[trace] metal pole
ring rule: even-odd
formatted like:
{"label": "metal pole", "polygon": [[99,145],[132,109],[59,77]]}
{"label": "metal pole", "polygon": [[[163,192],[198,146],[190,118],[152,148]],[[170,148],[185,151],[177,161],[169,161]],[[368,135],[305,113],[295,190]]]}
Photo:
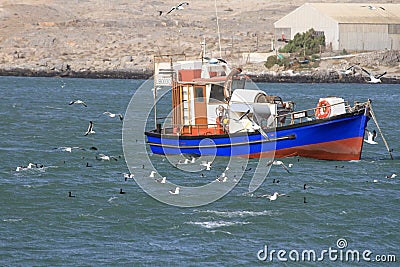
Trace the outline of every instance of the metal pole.
{"label": "metal pole", "polygon": [[368,102],[370,109],[370,113],[377,127],[379,132],[386,147],[387,151],[388,151],[390,156],[392,160],[394,159],[388,144],[381,130],[379,125],[378,124],[377,120],[373,111],[372,108],[370,100],[368,100]]}
{"label": "metal pole", "polygon": [[156,61],[155,63],[156,56],[153,56],[154,73],[154,95],[153,93],[154,101],[153,105],[154,107],[154,115],[155,125],[155,129],[157,129],[157,111],[156,100],[157,94],[156,83],[157,79],[156,66]]}

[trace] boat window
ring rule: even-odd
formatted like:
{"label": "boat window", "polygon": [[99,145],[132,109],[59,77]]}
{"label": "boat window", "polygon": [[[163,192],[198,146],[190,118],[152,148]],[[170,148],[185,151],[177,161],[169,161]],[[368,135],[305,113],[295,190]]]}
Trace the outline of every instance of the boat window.
{"label": "boat window", "polygon": [[220,85],[216,84],[212,84],[211,87],[210,98],[209,102],[224,102],[224,87]]}
{"label": "boat window", "polygon": [[203,87],[195,87],[195,94],[196,102],[204,102],[204,100]]}

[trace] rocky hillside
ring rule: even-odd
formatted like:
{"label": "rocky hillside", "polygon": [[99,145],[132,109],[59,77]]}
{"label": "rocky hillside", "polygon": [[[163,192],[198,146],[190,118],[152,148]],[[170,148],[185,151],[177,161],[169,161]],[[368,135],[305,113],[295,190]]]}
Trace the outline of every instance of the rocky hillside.
{"label": "rocky hillside", "polygon": [[[139,72],[152,69],[153,55],[184,53],[189,56],[198,56],[200,52],[200,44],[205,38],[209,55],[219,55],[215,0],[189,1],[189,5],[182,10],[174,10],[170,14],[166,14],[177,1],[100,0],[76,0],[72,1],[50,0],[32,0],[22,1],[14,0],[12,1],[0,1],[0,69],[5,70],[18,68],[39,71],[74,71],[78,72],[119,71],[134,71]],[[241,59],[241,52],[269,52],[274,22],[306,1],[293,1],[287,0],[275,2],[260,0],[217,0],[218,19],[221,35],[222,56],[230,60]],[[263,65],[256,71],[263,71]],[[376,59],[371,59],[373,65]]]}

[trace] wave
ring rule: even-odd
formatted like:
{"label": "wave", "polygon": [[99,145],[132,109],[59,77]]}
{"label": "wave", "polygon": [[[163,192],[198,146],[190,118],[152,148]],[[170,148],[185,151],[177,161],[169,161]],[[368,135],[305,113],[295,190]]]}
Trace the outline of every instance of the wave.
{"label": "wave", "polygon": [[208,229],[212,229],[222,227],[232,226],[237,225],[245,225],[251,223],[249,222],[236,222],[218,221],[212,221],[198,222],[194,222],[191,221],[186,223],[186,224],[197,225]]}
{"label": "wave", "polygon": [[243,217],[266,216],[272,216],[273,214],[273,212],[268,210],[260,211],[249,211],[245,210],[231,211],[221,211],[211,210],[208,210],[204,211],[199,211],[205,213],[209,213],[214,214],[219,216],[228,218]]}

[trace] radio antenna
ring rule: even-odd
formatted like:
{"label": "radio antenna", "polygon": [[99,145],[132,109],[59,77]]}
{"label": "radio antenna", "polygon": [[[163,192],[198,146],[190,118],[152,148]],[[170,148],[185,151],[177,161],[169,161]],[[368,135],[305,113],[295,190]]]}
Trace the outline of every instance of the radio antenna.
{"label": "radio antenna", "polygon": [[222,58],[221,40],[220,32],[219,21],[218,17],[217,4],[217,0],[215,0],[215,7],[216,19],[217,27],[218,35],[219,51],[219,57]]}

